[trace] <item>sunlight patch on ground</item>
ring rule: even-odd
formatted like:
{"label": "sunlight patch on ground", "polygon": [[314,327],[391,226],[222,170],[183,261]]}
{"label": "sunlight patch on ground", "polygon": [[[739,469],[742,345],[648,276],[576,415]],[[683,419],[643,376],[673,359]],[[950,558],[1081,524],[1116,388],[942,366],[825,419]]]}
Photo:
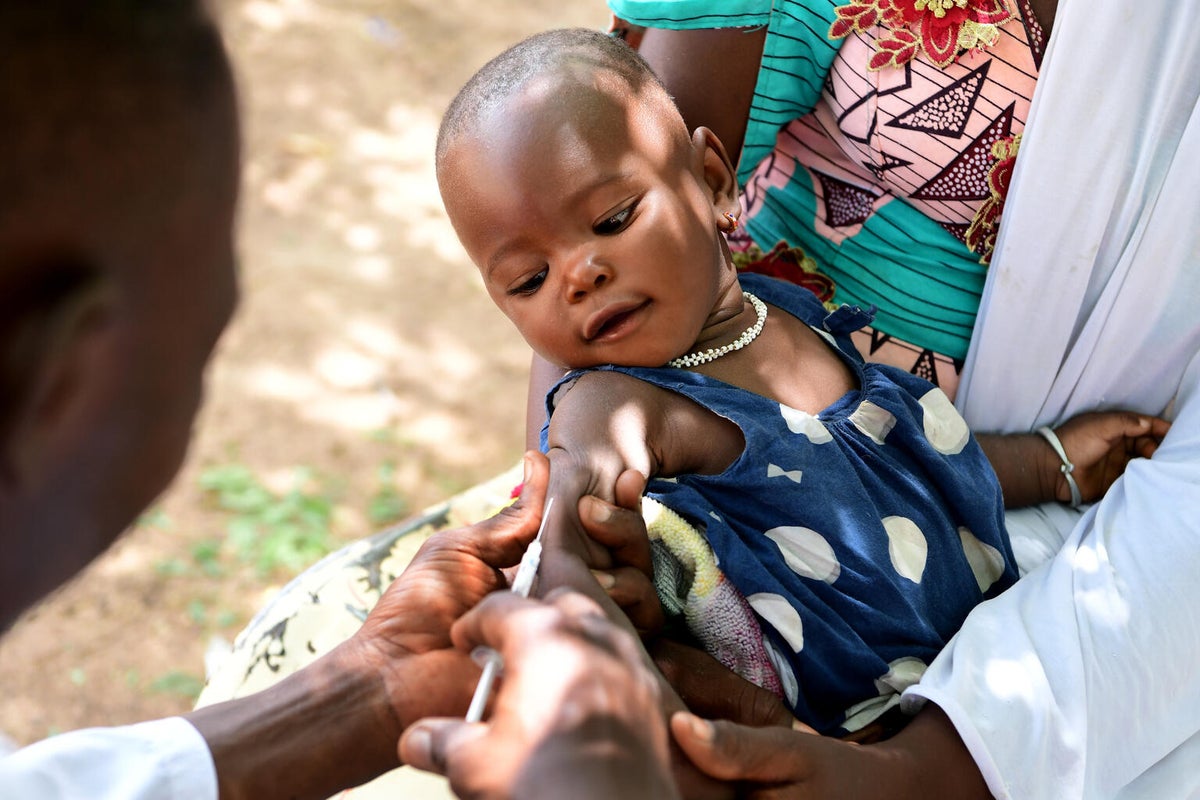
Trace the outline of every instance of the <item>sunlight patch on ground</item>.
{"label": "sunlight patch on ground", "polygon": [[398,358],[401,352],[401,342],[392,330],[384,326],[361,319],[357,319],[350,322],[345,333],[349,339],[363,349],[377,356],[388,358]]}
{"label": "sunlight patch on ground", "polygon": [[317,10],[309,0],[275,0],[271,3],[267,0],[252,0],[243,5],[241,11],[244,18],[265,31],[276,34],[293,24],[313,22],[317,16]]}
{"label": "sunlight patch on ground", "polygon": [[373,252],[378,250],[382,244],[383,238],[379,228],[369,224],[357,223],[348,227],[343,235],[343,239],[350,248],[359,252]]}
{"label": "sunlight patch on ground", "polygon": [[373,254],[354,259],[350,266],[352,273],[365,281],[382,285],[387,283],[392,277],[394,263],[392,259],[385,255]]}
{"label": "sunlight patch on ground", "polygon": [[245,383],[248,393],[261,397],[289,401],[298,401],[310,396],[316,392],[317,383],[311,376],[297,370],[285,368],[276,364],[266,364],[251,368],[246,376]]}
{"label": "sunlight patch on ground", "polygon": [[384,367],[379,361],[344,346],[332,346],[324,349],[314,360],[314,369],[317,375],[334,389],[351,391],[374,388],[383,379]]}

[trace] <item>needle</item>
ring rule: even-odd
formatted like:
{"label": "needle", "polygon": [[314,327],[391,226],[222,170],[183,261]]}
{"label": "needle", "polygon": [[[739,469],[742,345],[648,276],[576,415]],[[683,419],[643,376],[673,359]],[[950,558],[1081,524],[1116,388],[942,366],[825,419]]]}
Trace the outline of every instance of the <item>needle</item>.
{"label": "needle", "polygon": [[[482,666],[482,673],[465,718],[469,722],[476,722],[480,721],[496,680],[503,666],[503,660],[499,653],[492,648],[478,647],[471,655]],[[530,591],[539,566],[542,549],[541,539],[555,498],[551,498],[544,507],[542,518],[536,537],[527,549],[521,560],[511,586],[511,591],[523,597],[527,597]]]}

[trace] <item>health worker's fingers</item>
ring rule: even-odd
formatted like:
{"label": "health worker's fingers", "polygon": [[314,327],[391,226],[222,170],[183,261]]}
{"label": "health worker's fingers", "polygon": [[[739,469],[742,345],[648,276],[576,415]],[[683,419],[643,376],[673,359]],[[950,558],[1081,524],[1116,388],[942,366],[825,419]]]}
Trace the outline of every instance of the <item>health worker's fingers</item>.
{"label": "health worker's fingers", "polygon": [[428,718],[415,723],[404,732],[398,745],[398,754],[403,763],[428,772],[446,775],[447,766],[459,751],[486,736],[488,727],[485,723],[468,723],[461,719],[449,718]]}

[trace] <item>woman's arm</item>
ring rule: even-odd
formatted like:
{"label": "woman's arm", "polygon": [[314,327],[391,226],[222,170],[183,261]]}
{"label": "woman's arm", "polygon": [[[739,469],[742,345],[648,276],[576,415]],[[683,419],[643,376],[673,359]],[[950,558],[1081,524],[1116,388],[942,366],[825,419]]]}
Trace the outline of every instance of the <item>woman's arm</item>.
{"label": "woman's arm", "polygon": [[566,374],[565,370],[550,363],[535,353],[532,355],[527,399],[526,450],[539,450],[541,429],[546,420],[546,407],[545,398],[552,386]]}
{"label": "woman's arm", "polygon": [[766,29],[729,28],[704,30],[672,30],[647,28],[638,50],[654,70],[676,102],[690,131],[703,125],[713,131],[724,145],[733,164],[737,164],[748,120],[766,35]]}
{"label": "woman's arm", "polygon": [[[1170,426],[1162,419],[1129,412],[1097,412],[1080,415],[1069,420],[1054,431],[1074,468],[1069,472],[1083,502],[1097,501],[1124,471],[1131,458],[1151,457]],[[1006,508],[1019,508],[1045,502],[1072,502],[1073,496],[1063,468],[1063,462],[1047,440],[1037,433],[1002,435],[978,435],[977,439],[995,470],[1002,487]]]}
{"label": "woman's arm", "polygon": [[740,784],[740,798],[837,798],[845,800],[886,797],[891,799],[945,797],[961,800],[986,800],[992,797],[976,765],[948,719],[935,705],[929,705],[895,737],[879,744],[859,746],[833,738],[777,727],[748,727],[725,721],[709,722],[685,713],[671,719],[673,739],[705,774]]}

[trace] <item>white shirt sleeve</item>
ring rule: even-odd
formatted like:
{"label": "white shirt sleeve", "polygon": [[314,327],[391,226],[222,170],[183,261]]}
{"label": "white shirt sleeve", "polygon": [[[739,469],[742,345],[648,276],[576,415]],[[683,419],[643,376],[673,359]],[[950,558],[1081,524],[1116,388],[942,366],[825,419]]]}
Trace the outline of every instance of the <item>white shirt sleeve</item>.
{"label": "white shirt sleeve", "polygon": [[1200,563],[1200,355],[1196,355],[1184,379],[1173,427],[1152,459],[1135,459],[1102,501],[1088,510],[1057,555],[997,598],[976,608],[960,631],[902,702],[910,708],[927,698],[949,715],[996,797],[1030,799],[1200,797]]}
{"label": "white shirt sleeve", "polygon": [[57,799],[120,800],[216,800],[218,796],[216,771],[209,749],[201,734],[184,718],[174,717],[123,727],[85,729],[52,737],[0,758],[0,800]]}

